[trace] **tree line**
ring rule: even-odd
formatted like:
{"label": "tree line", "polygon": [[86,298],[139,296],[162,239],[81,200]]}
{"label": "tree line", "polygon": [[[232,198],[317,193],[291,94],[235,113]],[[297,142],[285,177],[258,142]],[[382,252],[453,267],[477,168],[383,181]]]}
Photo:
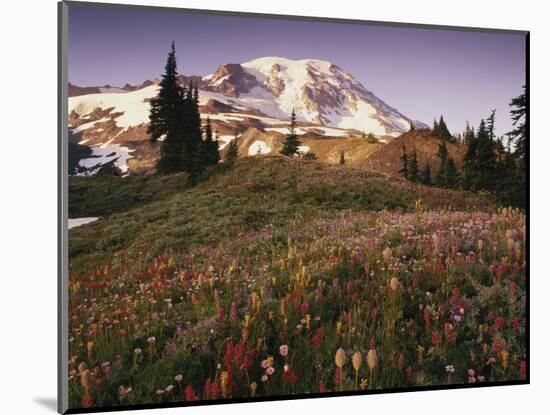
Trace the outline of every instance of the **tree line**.
{"label": "tree line", "polygon": [[[527,105],[526,90],[524,85],[522,94],[512,99],[510,103],[513,129],[502,137],[497,137],[495,133],[495,110],[485,119],[481,120],[477,130],[467,124],[465,131],[456,137],[450,133],[442,116],[434,124],[429,134],[440,139],[437,155],[439,160],[439,166],[434,177],[430,169],[430,165],[426,162],[424,167],[420,172],[415,148],[409,153],[403,144],[400,174],[408,180],[427,185],[455,189],[462,189],[476,192],[483,191],[495,194],[500,202],[514,206],[525,207],[526,203],[527,142],[526,119]],[[462,169],[459,171],[447,148],[446,142],[458,142],[466,145],[466,151],[462,160]]]}

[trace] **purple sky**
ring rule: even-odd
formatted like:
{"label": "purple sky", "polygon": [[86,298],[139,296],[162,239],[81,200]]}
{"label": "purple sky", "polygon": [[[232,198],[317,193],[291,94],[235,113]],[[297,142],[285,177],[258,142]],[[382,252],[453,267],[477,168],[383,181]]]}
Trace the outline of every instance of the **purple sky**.
{"label": "purple sky", "polygon": [[328,60],[346,70],[380,98],[406,115],[431,125],[433,118],[443,114],[452,132],[463,131],[466,121],[476,125],[493,109],[497,109],[497,135],[511,129],[508,104],[511,98],[520,94],[525,80],[525,38],[523,34],[482,33],[335,23],[278,20],[243,17],[202,15],[139,9],[95,8],[70,5],[69,10],[69,78],[72,83],[83,86],[138,84],[145,80],[161,77],[170,41],[175,40],[179,73],[205,75],[212,72],[222,63],[240,63],[263,56],[282,56],[292,59],[318,58]]}

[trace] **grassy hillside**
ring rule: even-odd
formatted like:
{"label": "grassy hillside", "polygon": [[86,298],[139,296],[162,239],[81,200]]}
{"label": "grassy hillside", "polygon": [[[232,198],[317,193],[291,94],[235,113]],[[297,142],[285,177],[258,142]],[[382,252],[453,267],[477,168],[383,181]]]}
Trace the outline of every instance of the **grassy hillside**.
{"label": "grassy hillside", "polygon": [[179,182],[166,177],[165,188],[153,201],[70,230],[69,393],[70,407],[223,399],[338,391],[487,382],[525,378],[525,216],[519,211],[500,209],[477,195],[428,188],[393,177],[337,166],[276,157],[251,157],[239,160],[231,170],[210,172],[210,178],[191,188],[179,190]]}
{"label": "grassy hillside", "polygon": [[127,177],[103,176],[69,176],[69,217],[102,216],[125,211],[145,204],[163,199],[175,193],[180,192],[190,186],[185,173],[168,176],[131,176]]}
{"label": "grassy hillside", "polygon": [[274,156],[242,158],[230,171],[212,174],[210,179],[186,191],[187,183],[184,176],[114,178],[110,177],[70,178],[70,214],[77,216],[102,216],[118,212],[127,212],[103,218],[92,225],[71,230],[69,251],[72,272],[87,272],[98,262],[112,259],[118,264],[116,252],[125,251],[125,257],[139,257],[140,261],[133,264],[136,268],[147,266],[147,261],[168,251],[185,251],[192,246],[219,243],[225,239],[270,227],[282,232],[289,221],[300,219],[333,218],[343,211],[384,210],[413,211],[417,200],[421,199],[423,207],[430,209],[452,208],[458,210],[472,210],[489,207],[490,201],[468,193],[448,191],[413,184],[397,178],[349,168]]}

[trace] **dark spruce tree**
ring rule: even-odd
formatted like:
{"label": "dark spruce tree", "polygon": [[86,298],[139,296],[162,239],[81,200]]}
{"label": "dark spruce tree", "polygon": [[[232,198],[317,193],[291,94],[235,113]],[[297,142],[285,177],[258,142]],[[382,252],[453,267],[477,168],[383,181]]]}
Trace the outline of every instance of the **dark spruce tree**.
{"label": "dark spruce tree", "polygon": [[438,137],[439,135],[439,127],[436,119],[434,117],[433,126],[430,133],[433,137],[434,136]]}
{"label": "dark spruce tree", "polygon": [[201,143],[201,156],[205,167],[218,164],[220,158],[218,144],[217,140],[214,138],[210,120],[210,118],[208,117],[205,124],[204,131],[204,135],[203,139]]}
{"label": "dark spruce tree", "polygon": [[525,207],[525,184],[518,175],[518,160],[509,148],[497,162],[497,169],[498,173],[496,183],[496,189],[495,189],[497,197],[501,202],[507,205],[511,205],[521,207]]}
{"label": "dark spruce tree", "polygon": [[431,171],[429,163],[426,162],[425,166],[421,173],[420,179],[422,184],[430,186],[432,186],[432,182]]}
{"label": "dark spruce tree", "polygon": [[198,89],[190,83],[185,92],[184,101],[184,110],[182,118],[183,126],[184,145],[182,151],[182,169],[188,173],[192,177],[196,177],[206,168],[204,160],[200,157],[202,152],[201,149],[202,138],[201,123],[199,108],[199,100]]}
{"label": "dark spruce tree", "polygon": [[454,137],[452,135],[449,131],[447,126],[444,120],[443,116],[440,116],[439,122],[434,119],[433,127],[431,131],[431,135],[447,141],[453,141]]}
{"label": "dark spruce tree", "polygon": [[402,147],[402,154],[400,158],[402,164],[402,168],[398,171],[405,179],[409,179],[409,175],[408,156],[406,150],[405,144],[403,144]]}
{"label": "dark spruce tree", "polygon": [[227,163],[234,163],[238,157],[238,146],[237,141],[238,137],[238,133],[239,132],[235,131],[235,139],[231,140],[227,147],[227,151],[223,160]]}
{"label": "dark spruce tree", "polygon": [[527,148],[527,135],[526,122],[527,106],[526,87],[523,85],[523,92],[520,96],[513,98],[510,104],[512,108],[510,112],[513,122],[514,129],[506,134],[510,141],[515,147],[514,153],[522,165],[526,170]]}
{"label": "dark spruce tree", "polygon": [[474,190],[481,190],[492,191],[495,189],[496,161],[496,154],[494,150],[494,143],[491,139],[484,120],[482,120],[477,132],[476,157],[476,163],[477,185]]}
{"label": "dark spruce tree", "polygon": [[182,169],[183,131],[182,117],[183,107],[183,96],[184,92],[177,82],[177,67],[174,42],[172,42],[165,67],[165,72],[162,77],[158,96],[152,99],[150,105],[149,124],[147,132],[153,142],[163,139],[160,146],[160,156],[157,167],[160,173],[171,173],[183,170]]}
{"label": "dark spruce tree", "polygon": [[411,181],[415,182],[419,182],[420,180],[420,173],[419,169],[418,164],[416,149],[414,147],[413,151],[409,157],[409,175],[408,179]]}
{"label": "dark spruce tree", "polygon": [[460,177],[456,168],[454,161],[450,155],[448,155],[445,160],[444,167],[444,173],[443,171],[444,179],[444,187],[452,189],[457,189],[460,185]]}
{"label": "dark spruce tree", "polygon": [[463,185],[464,189],[474,191],[479,187],[478,183],[479,179],[479,173],[477,170],[477,140],[474,129],[467,125],[464,135],[464,139],[467,149],[463,159]]}
{"label": "dark spruce tree", "polygon": [[445,143],[441,142],[438,146],[438,150],[437,155],[440,160],[440,165],[436,174],[435,181],[435,185],[438,187],[446,187],[446,177],[445,172],[446,162],[448,155],[448,150]]}
{"label": "dark spruce tree", "polygon": [[514,129],[507,134],[510,144],[516,148],[512,153],[516,164],[515,174],[513,175],[515,184],[509,191],[509,197],[510,203],[520,207],[526,207],[526,191],[527,181],[526,177],[527,171],[527,153],[528,141],[526,121],[527,113],[527,105],[526,86],[523,86],[523,92],[520,96],[513,98],[510,104],[512,108],[510,112],[513,122]]}
{"label": "dark spruce tree", "polygon": [[299,146],[302,145],[298,139],[296,132],[296,117],[294,109],[291,114],[290,121],[289,132],[284,143],[283,142],[283,147],[280,151],[280,154],[287,156],[293,156],[297,154]]}
{"label": "dark spruce tree", "polygon": [[453,139],[452,135],[449,131],[447,126],[443,118],[443,116],[440,116],[440,119],[438,125],[438,135],[441,139],[449,141]]}
{"label": "dark spruce tree", "polygon": [[495,117],[496,111],[497,110],[493,109],[490,114],[488,118],[486,120],[486,129],[490,139],[493,141],[495,140]]}
{"label": "dark spruce tree", "polygon": [[342,151],[340,153],[339,161],[339,165],[344,165],[346,161],[345,158],[345,153],[346,152]]}

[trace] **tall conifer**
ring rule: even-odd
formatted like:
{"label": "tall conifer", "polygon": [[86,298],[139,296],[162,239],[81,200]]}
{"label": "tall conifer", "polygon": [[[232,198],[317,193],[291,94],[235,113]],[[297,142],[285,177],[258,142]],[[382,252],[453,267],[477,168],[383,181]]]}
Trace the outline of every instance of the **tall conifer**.
{"label": "tall conifer", "polygon": [[299,146],[302,145],[298,139],[296,132],[296,115],[294,109],[292,111],[290,119],[289,132],[284,143],[283,142],[283,147],[280,151],[280,155],[281,154],[288,156],[293,156],[297,154]]}

